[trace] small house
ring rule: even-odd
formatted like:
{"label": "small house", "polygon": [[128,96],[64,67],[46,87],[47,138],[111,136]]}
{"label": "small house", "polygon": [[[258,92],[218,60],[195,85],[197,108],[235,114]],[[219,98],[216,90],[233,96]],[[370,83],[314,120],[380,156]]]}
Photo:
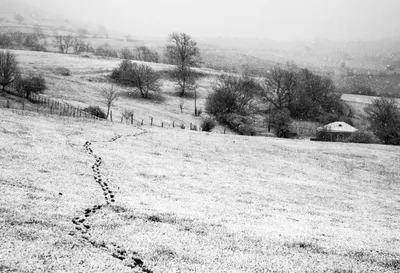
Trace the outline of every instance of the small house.
{"label": "small house", "polygon": [[358,129],[344,122],[334,122],[321,127],[317,127],[317,135],[319,136],[319,140],[330,141],[336,141],[338,142],[343,141],[349,137],[353,134],[358,131]]}

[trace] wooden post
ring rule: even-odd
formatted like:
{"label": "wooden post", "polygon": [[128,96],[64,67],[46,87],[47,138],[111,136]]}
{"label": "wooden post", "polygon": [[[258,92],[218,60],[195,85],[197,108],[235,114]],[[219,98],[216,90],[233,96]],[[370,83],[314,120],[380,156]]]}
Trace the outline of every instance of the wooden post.
{"label": "wooden post", "polygon": [[144,120],[142,118],[141,125],[145,124],[144,123]]}
{"label": "wooden post", "polygon": [[133,125],[133,112],[131,115],[131,125]]}
{"label": "wooden post", "polygon": [[173,120],[173,128],[175,128],[175,122]]}
{"label": "wooden post", "polygon": [[224,135],[226,132],[226,128],[224,128]]}
{"label": "wooden post", "polygon": [[151,127],[153,124],[153,117],[149,117],[151,118]]}
{"label": "wooden post", "polygon": [[162,121],[161,126],[163,129],[163,123]]}
{"label": "wooden post", "polygon": [[111,123],[113,121],[112,114],[112,109],[110,112],[110,117]]}
{"label": "wooden post", "polygon": [[7,103],[6,107],[9,108],[10,108],[10,105],[8,97],[7,99]]}
{"label": "wooden post", "polygon": [[25,107],[25,103],[23,98],[22,100],[22,109],[23,111]]}
{"label": "wooden post", "polygon": [[50,113],[53,114],[53,105],[51,105],[50,108]]}
{"label": "wooden post", "polygon": [[121,123],[123,123],[123,116],[121,116]]}

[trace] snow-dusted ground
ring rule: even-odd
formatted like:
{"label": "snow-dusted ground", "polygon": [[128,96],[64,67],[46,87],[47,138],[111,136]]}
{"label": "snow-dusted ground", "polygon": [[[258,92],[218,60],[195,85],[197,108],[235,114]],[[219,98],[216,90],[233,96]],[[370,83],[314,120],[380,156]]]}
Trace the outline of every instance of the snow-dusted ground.
{"label": "snow-dusted ground", "polygon": [[140,130],[132,126],[100,122],[88,122],[56,117],[44,117],[36,114],[22,115],[10,110],[0,109],[0,212],[0,271],[15,270],[19,272],[133,272],[123,262],[72,233],[75,225],[70,221],[78,212],[105,201],[92,175],[93,158],[87,154],[83,145],[89,139],[96,154],[103,159],[102,174],[107,177],[116,198],[115,205],[106,206],[90,218],[91,238],[100,245],[103,240],[106,245],[114,243],[130,252],[137,252],[147,267],[156,272],[398,272],[400,264],[400,224],[399,147],[391,146],[342,143],[321,143],[304,140],[286,140],[271,138],[239,136],[145,127],[146,133],[135,136]]}

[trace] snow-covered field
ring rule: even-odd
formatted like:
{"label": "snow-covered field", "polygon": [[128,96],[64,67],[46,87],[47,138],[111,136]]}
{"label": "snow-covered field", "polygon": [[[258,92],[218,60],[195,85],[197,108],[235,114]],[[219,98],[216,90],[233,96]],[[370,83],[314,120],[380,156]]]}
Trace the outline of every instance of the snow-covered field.
{"label": "snow-covered field", "polygon": [[[0,272],[17,272],[145,272],[143,266],[129,267],[128,259],[117,258],[115,252],[138,256],[150,272],[398,272],[400,268],[400,197],[399,174],[400,148],[393,146],[311,142],[306,140],[288,140],[260,137],[249,137],[157,128],[145,126],[139,128],[127,125],[49,117],[0,109],[0,234]],[[93,152],[102,159],[101,173],[115,195],[115,203],[106,206],[101,188],[94,180],[92,166],[96,160],[87,153],[83,145],[91,140]],[[72,219],[94,205],[105,205],[88,219],[89,233],[83,235],[76,230]]]}

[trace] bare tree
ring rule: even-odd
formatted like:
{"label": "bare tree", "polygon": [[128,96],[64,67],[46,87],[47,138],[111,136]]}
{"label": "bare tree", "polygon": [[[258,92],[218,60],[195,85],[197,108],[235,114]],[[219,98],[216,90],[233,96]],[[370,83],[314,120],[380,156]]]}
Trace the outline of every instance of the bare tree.
{"label": "bare tree", "polygon": [[121,113],[124,118],[125,118],[126,122],[127,123],[128,123],[130,118],[134,115],[134,111],[131,109],[123,109],[125,110]]}
{"label": "bare tree", "polygon": [[45,35],[43,30],[40,25],[37,24],[33,26],[33,29],[34,33],[38,39],[42,39],[45,38]]}
{"label": "bare tree", "polygon": [[381,98],[373,100],[371,104],[365,108],[367,119],[370,123],[370,128],[375,135],[385,144],[400,145],[400,111],[398,107],[395,99],[391,98],[381,97]]}
{"label": "bare tree", "polygon": [[75,54],[79,54],[86,51],[86,43],[82,40],[75,38],[74,39],[73,46],[73,50]]}
{"label": "bare tree", "polygon": [[182,66],[176,66],[173,70],[171,74],[171,76],[176,82],[179,87],[180,92],[180,96],[183,97],[187,91],[195,91],[198,86],[197,87],[196,80],[196,76],[194,72],[190,67]]}
{"label": "bare tree", "polygon": [[53,42],[53,45],[61,51],[61,53],[66,54],[68,53],[69,47],[70,49],[73,45],[75,41],[75,37],[71,36],[73,35],[67,34],[69,35],[55,35]]}
{"label": "bare tree", "polygon": [[24,17],[20,14],[18,13],[14,15],[14,19],[18,21],[19,25],[20,24],[24,21]]}
{"label": "bare tree", "polygon": [[173,76],[177,82],[180,88],[180,93],[182,97],[187,90],[194,90],[195,84],[195,76],[190,67],[198,66],[200,59],[200,52],[196,42],[188,35],[184,33],[171,33],[168,40],[169,44],[165,48],[165,55],[169,63],[176,65],[176,69],[174,71]]}
{"label": "bare tree", "polygon": [[2,91],[5,91],[5,88],[13,83],[18,80],[18,79],[20,75],[19,66],[15,55],[9,51],[0,51],[0,84],[2,87]]}
{"label": "bare tree", "polygon": [[144,64],[139,64],[128,61],[124,61],[120,66],[119,77],[119,81],[124,84],[131,86],[138,90],[143,98],[148,98],[149,91],[157,92],[161,92],[161,83],[160,79],[161,79],[160,75],[154,71],[151,67]]}
{"label": "bare tree", "polygon": [[83,28],[79,28],[78,30],[77,28],[77,32],[80,38],[86,38],[88,36],[89,32],[87,29]]}
{"label": "bare tree", "polygon": [[113,106],[114,101],[117,100],[120,95],[118,91],[115,90],[113,85],[111,85],[111,87],[107,89],[103,89],[100,94],[104,103],[107,107],[107,110],[106,119],[108,119],[110,111],[111,106]]}
{"label": "bare tree", "polygon": [[285,108],[290,108],[291,103],[293,99],[293,96],[297,86],[297,80],[295,72],[283,69],[279,67],[275,67],[269,71],[262,86],[261,94],[265,100],[269,102],[274,105],[276,109],[281,110]]}
{"label": "bare tree", "polygon": [[159,61],[159,55],[157,52],[153,51],[149,48],[146,46],[137,46],[139,47],[135,47],[134,51],[135,59],[141,61],[158,63]]}
{"label": "bare tree", "polygon": [[120,58],[125,59],[127,59],[128,60],[133,58],[133,54],[131,50],[127,47],[124,47],[119,50],[119,52]]}

